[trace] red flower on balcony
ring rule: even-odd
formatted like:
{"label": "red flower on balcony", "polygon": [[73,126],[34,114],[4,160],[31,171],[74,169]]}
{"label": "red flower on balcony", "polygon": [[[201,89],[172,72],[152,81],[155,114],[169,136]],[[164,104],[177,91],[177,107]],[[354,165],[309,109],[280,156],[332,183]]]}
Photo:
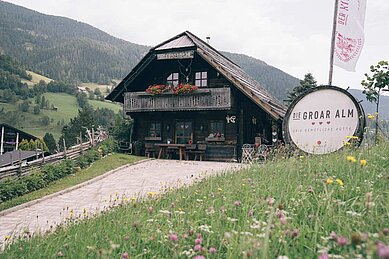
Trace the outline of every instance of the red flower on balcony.
{"label": "red flower on balcony", "polygon": [[159,85],[150,85],[146,90],[146,92],[151,94],[154,95],[158,95],[168,91],[172,89],[171,88],[170,86],[163,85],[165,84],[161,84]]}
{"label": "red flower on balcony", "polygon": [[179,84],[179,85],[172,88],[172,93],[177,95],[180,94],[185,94],[193,92],[197,90],[198,88],[198,87],[193,85],[187,84]]}

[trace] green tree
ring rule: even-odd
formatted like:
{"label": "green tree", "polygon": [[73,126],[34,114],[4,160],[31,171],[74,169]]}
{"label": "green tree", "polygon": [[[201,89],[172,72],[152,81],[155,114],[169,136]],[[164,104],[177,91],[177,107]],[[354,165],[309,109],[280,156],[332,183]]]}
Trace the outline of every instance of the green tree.
{"label": "green tree", "polygon": [[69,147],[77,143],[77,139],[80,135],[80,131],[83,136],[87,135],[86,134],[86,129],[91,130],[96,125],[94,115],[94,110],[91,106],[87,105],[82,109],[78,114],[75,118],[71,119],[69,123],[63,127],[61,136],[59,142],[59,146],[63,147],[63,140],[65,140],[66,146]]}
{"label": "green tree", "polygon": [[45,142],[50,153],[55,153],[56,149],[57,151],[57,146],[53,135],[50,133],[45,133],[44,138],[43,136],[43,141]]}
{"label": "green tree", "polygon": [[40,106],[39,105],[35,105],[33,109],[33,113],[35,114],[39,114],[40,112]]}
{"label": "green tree", "polygon": [[19,105],[19,110],[23,112],[28,112],[28,111],[30,107],[30,101],[26,100],[25,100],[20,104]]}
{"label": "green tree", "polygon": [[305,73],[304,79],[300,81],[299,85],[294,87],[291,91],[288,91],[287,96],[286,102],[289,104],[291,104],[295,99],[301,95],[306,91],[312,88],[317,87],[317,81],[316,81],[311,73],[307,73],[306,75]]}
{"label": "green tree", "polygon": [[375,143],[377,144],[378,137],[377,139],[378,134],[377,130],[378,128],[379,108],[379,104],[381,91],[386,89],[389,90],[389,74],[388,61],[379,61],[377,65],[371,65],[369,70],[373,73],[370,77],[367,73],[365,73],[366,79],[361,82],[361,85],[366,89],[362,92],[366,95],[366,99],[370,102],[376,102],[375,127]]}

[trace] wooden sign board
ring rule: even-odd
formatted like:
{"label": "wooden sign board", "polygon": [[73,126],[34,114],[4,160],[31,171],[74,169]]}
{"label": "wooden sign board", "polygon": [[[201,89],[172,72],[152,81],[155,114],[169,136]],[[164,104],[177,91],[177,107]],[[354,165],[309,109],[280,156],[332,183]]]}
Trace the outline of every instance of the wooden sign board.
{"label": "wooden sign board", "polygon": [[194,57],[194,52],[192,49],[191,51],[173,52],[163,53],[157,54],[157,60],[162,60],[179,59],[193,59]]}

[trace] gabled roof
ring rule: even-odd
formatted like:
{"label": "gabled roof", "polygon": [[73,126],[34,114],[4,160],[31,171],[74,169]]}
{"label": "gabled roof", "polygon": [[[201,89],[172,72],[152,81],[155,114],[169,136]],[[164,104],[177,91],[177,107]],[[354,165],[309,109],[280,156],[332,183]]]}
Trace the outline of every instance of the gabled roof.
{"label": "gabled roof", "polygon": [[2,155],[0,155],[0,167],[8,166],[12,164],[13,163],[17,163],[20,161],[28,160],[37,156],[41,156],[42,152],[40,151],[34,152],[36,151],[29,151],[16,150],[8,152],[7,152]]}
{"label": "gabled roof", "polygon": [[275,119],[280,119],[286,114],[286,107],[279,101],[264,89],[258,82],[253,79],[236,64],[227,58],[193,34],[188,31],[182,33],[162,43],[151,49],[147,54],[122,81],[106,98],[106,99],[114,101],[122,101],[122,95],[125,90],[127,85],[136,77],[139,72],[153,60],[155,59],[156,52],[178,49],[184,49],[186,48],[195,49],[196,53],[209,63],[217,71],[233,84],[234,86]]}
{"label": "gabled roof", "polygon": [[0,123],[0,135],[1,133],[1,129],[4,125],[5,128],[8,128],[16,132],[18,132],[24,136],[24,137],[28,139],[32,139],[35,140],[39,138],[28,133],[16,128],[5,123]]}

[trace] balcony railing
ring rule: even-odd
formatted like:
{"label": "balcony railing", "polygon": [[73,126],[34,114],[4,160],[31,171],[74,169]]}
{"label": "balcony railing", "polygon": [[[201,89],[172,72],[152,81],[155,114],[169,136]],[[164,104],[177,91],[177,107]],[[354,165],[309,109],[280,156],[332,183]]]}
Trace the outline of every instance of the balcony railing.
{"label": "balcony railing", "polygon": [[138,112],[161,111],[174,111],[197,110],[227,110],[231,108],[231,93],[230,88],[209,88],[207,89],[199,89],[192,93],[175,95],[171,93],[164,93],[160,95],[154,95],[144,92],[126,92],[124,99],[124,112]]}

